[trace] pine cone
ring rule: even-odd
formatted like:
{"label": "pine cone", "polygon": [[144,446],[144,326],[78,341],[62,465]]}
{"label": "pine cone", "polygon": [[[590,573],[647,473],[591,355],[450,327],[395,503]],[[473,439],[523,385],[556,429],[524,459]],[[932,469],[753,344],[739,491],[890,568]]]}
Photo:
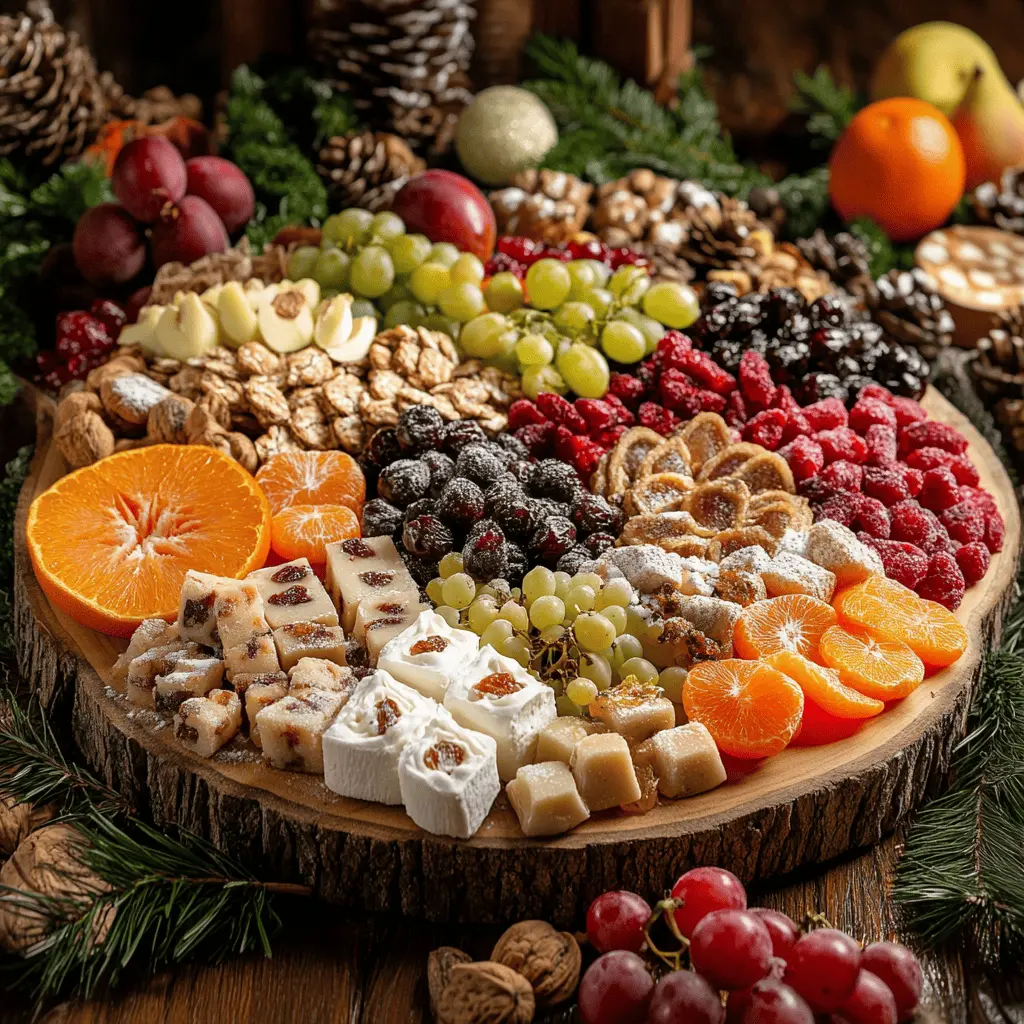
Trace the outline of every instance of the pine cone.
{"label": "pine cone", "polygon": [[79,155],[91,142],[108,115],[106,91],[110,86],[98,73],[92,55],[75,32],[66,31],[53,20],[52,12],[44,2],[29,2],[27,14],[0,17],[0,156],[20,155],[35,158],[47,166]]}
{"label": "pine cone", "polygon": [[1006,398],[998,401],[995,405],[994,410],[995,418],[1008,445],[1018,453],[1024,452],[1024,399],[1018,398]]}
{"label": "pine cone", "polygon": [[651,260],[653,276],[658,279],[686,283],[692,280],[695,275],[694,269],[685,258],[678,255],[671,247],[652,243],[639,243],[635,247]]}
{"label": "pine cone", "polygon": [[723,196],[713,197],[714,203],[706,202],[702,194],[707,192],[698,186],[691,193],[696,201],[690,205],[682,219],[683,235],[678,251],[693,264],[710,268],[726,268],[738,261],[757,260],[763,253],[763,235],[767,234],[771,241],[771,234],[743,201]]}
{"label": "pine cone", "polygon": [[403,138],[387,133],[360,132],[344,136],[331,137],[319,153],[318,173],[327,180],[331,197],[344,207],[357,206],[376,211],[389,209],[396,193],[412,175],[424,169],[425,163],[415,155]]}
{"label": "pine cone", "polygon": [[1001,326],[992,330],[978,341],[976,358],[970,364],[980,393],[988,397],[1018,399],[1024,397],[1024,307],[1019,307],[1001,315]]}
{"label": "pine cone", "polygon": [[160,124],[176,117],[183,117],[200,122],[203,108],[201,100],[193,94],[176,95],[166,86],[158,86],[148,90],[138,98],[130,96],[107,75],[103,75],[104,83],[106,87],[108,108],[113,116],[122,119],[134,120],[147,125]]}
{"label": "pine cone", "polygon": [[1024,167],[1012,167],[1004,170],[998,184],[994,182],[986,182],[976,188],[971,199],[972,210],[978,222],[985,225],[989,225],[1020,234],[1024,233]]}
{"label": "pine cone", "polygon": [[795,243],[801,254],[813,268],[823,270],[838,284],[857,294],[866,296],[874,287],[870,274],[870,257],[866,244],[860,239],[848,232],[839,232],[830,239],[820,227],[810,238],[800,239]]}
{"label": "pine cone", "polygon": [[895,340],[917,347],[925,358],[930,359],[951,343],[954,329],[954,322],[931,276],[916,266],[910,271],[893,270],[877,279],[873,293],[865,296],[865,303],[873,319]]}
{"label": "pine cone", "polygon": [[476,13],[473,0],[357,0],[336,7],[310,32],[309,43],[314,56],[325,65],[327,79],[339,90],[350,92],[357,110],[365,112],[368,122],[387,126],[418,150],[436,154],[444,153],[452,144],[459,114],[471,98],[467,74],[474,44],[469,26]]}
{"label": "pine cone", "polygon": [[778,189],[771,187],[758,186],[751,189],[747,199],[747,204],[762,222],[772,230],[775,235],[781,234],[787,220],[788,212],[783,204]]}
{"label": "pine cone", "polygon": [[517,174],[509,187],[490,193],[489,199],[494,210],[499,235],[518,235],[555,245],[567,242],[581,230],[591,210],[588,202],[594,188],[573,175],[559,171],[531,169]]}

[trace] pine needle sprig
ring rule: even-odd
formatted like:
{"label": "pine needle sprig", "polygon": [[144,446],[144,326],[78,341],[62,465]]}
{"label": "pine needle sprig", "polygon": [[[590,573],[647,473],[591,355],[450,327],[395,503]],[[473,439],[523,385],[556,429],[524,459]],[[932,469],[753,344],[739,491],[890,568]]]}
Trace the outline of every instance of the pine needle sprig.
{"label": "pine needle sprig", "polygon": [[814,142],[820,148],[831,148],[862,105],[853,90],[837,84],[826,66],[820,65],[811,76],[799,70],[794,75],[795,92],[790,102],[791,110],[808,115],[807,130],[815,137]]}

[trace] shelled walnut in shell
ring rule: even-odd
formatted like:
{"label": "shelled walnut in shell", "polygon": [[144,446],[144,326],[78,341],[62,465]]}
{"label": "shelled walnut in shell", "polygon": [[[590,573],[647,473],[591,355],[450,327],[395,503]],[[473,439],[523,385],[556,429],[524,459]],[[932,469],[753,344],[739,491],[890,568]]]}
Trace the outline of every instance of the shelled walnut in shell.
{"label": "shelled walnut in shell", "polygon": [[135,348],[125,349],[62,396],[55,415],[54,441],[72,468],[88,465],[118,450],[156,443],[209,445],[233,456],[250,471],[280,452],[305,449],[322,450],[338,448],[357,455],[375,428],[396,423],[400,412],[412,405],[430,405],[447,420],[474,419],[492,436],[507,427],[507,407],[521,395],[518,378],[472,360],[461,363],[449,337],[439,332],[401,326],[377,334],[364,361],[338,364],[316,345],[284,356],[273,352],[260,342],[250,342],[235,350],[219,346],[187,362],[150,356]]}

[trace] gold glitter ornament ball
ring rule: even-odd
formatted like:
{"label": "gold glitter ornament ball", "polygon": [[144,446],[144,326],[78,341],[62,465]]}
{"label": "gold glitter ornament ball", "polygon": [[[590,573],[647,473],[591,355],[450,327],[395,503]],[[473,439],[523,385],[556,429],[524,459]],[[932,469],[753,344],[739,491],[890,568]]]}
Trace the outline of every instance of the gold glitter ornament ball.
{"label": "gold glitter ornament ball", "polygon": [[476,179],[488,186],[507,186],[517,173],[537,166],[558,139],[557,125],[546,105],[532,93],[514,86],[494,86],[477,94],[460,116],[455,143],[458,156],[465,169]]}

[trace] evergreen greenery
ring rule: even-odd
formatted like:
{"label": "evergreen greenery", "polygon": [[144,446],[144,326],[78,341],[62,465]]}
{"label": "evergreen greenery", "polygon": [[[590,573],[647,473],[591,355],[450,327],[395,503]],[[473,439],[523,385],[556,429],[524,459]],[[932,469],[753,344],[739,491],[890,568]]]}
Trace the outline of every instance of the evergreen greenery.
{"label": "evergreen greenery", "polygon": [[21,486],[27,474],[33,450],[29,445],[20,449],[17,455],[5,468],[4,478],[0,484],[0,659],[11,654],[12,633],[12,606],[11,583],[14,571],[14,525],[15,511]]}

